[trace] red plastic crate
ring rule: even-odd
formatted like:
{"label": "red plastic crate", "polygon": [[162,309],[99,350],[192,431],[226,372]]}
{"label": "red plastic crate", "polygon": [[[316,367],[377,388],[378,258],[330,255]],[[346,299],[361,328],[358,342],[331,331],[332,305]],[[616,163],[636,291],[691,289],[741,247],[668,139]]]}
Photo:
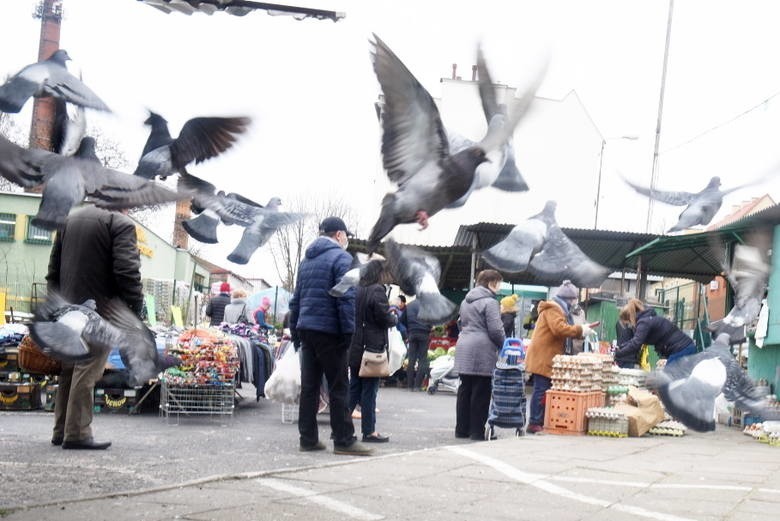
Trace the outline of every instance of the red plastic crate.
{"label": "red plastic crate", "polygon": [[545,395],[545,412],[544,431],[557,434],[584,435],[587,427],[586,412],[590,407],[603,407],[605,403],[605,392],[597,391],[583,393],[566,391],[548,390]]}

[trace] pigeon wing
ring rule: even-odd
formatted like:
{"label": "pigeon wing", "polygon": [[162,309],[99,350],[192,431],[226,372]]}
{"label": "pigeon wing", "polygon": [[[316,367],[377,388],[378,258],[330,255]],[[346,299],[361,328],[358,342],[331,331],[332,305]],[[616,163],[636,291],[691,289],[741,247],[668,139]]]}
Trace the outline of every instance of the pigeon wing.
{"label": "pigeon wing", "polygon": [[43,183],[45,179],[43,168],[47,159],[53,154],[39,149],[26,149],[15,144],[0,134],[0,175],[13,183],[26,188],[34,187]]}
{"label": "pigeon wing", "polygon": [[163,204],[188,198],[191,195],[168,189],[163,185],[154,182],[141,177],[106,168],[99,164],[92,161],[75,158],[62,158],[67,161],[77,162],[78,167],[85,184],[86,194],[95,199],[95,205],[104,208],[119,209]]}
{"label": "pigeon wing", "polygon": [[540,219],[531,218],[514,227],[504,239],[482,253],[482,257],[494,268],[507,273],[518,273],[526,270],[533,254],[539,251],[543,245],[548,232],[548,225]]}
{"label": "pigeon wing", "polygon": [[170,145],[172,162],[176,171],[193,161],[198,163],[222,153],[233,145],[239,135],[245,132],[250,122],[250,118],[244,117],[196,117],[186,122],[179,135]]}
{"label": "pigeon wing", "polygon": [[481,46],[479,46],[477,52],[477,62],[478,84],[479,93],[485,118],[489,122],[495,114],[500,113],[500,109],[497,101],[496,94],[492,79]]}
{"label": "pigeon wing", "polygon": [[609,269],[596,263],[584,254],[576,244],[569,239],[556,224],[549,228],[546,240],[542,250],[533,257],[529,266],[532,272],[547,277],[561,280],[568,279],[582,287],[597,287],[605,280],[609,273]]}
{"label": "pigeon wing", "polygon": [[640,194],[667,204],[678,206],[682,206],[690,204],[693,201],[697,194],[681,191],[663,191],[655,189],[650,189],[636,184],[624,178],[624,182]]}
{"label": "pigeon wing", "polygon": [[4,84],[0,88],[0,111],[8,113],[19,113],[28,99],[38,91],[39,87],[39,83],[21,75],[24,70],[12,77]]}
{"label": "pigeon wing", "polygon": [[102,306],[101,313],[102,318],[121,332],[119,346],[120,353],[123,359],[129,366],[131,384],[136,385],[141,385],[156,376],[159,366],[159,358],[154,333],[146,327],[143,323],[129,308],[123,301],[114,297]]}
{"label": "pigeon wing", "polygon": [[427,164],[445,158],[449,153],[448,140],[437,108],[431,96],[400,60],[375,33],[372,53],[374,69],[384,95],[385,103],[382,122],[383,130],[382,146],[383,164],[391,181],[403,185]]}
{"label": "pigeon wing", "polygon": [[47,67],[49,71],[49,75],[43,84],[43,91],[50,95],[64,99],[69,102],[80,106],[87,107],[102,111],[110,112],[109,108],[89,87],[63,67],[59,65],[43,62],[37,65]]}

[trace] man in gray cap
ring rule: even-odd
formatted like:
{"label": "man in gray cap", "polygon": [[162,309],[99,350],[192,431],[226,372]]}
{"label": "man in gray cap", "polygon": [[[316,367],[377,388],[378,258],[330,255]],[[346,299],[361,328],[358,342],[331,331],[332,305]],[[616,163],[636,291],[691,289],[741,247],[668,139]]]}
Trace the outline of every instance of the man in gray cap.
{"label": "man in gray cap", "polygon": [[354,455],[369,455],[374,451],[356,440],[347,400],[348,382],[348,350],[355,327],[355,291],[353,287],[342,297],[332,297],[328,291],[338,283],[351,266],[352,258],[346,251],[349,237],[354,236],[348,230],[343,220],[337,217],[328,217],[320,223],[320,236],[307,247],[304,260],[300,264],[294,293],[289,305],[291,337],[296,348],[300,345],[301,357],[301,390],[298,425],[301,451],[325,450],[325,445],[319,441],[317,419],[319,392],[323,374],[326,378],[329,392],[330,418],[335,454]]}

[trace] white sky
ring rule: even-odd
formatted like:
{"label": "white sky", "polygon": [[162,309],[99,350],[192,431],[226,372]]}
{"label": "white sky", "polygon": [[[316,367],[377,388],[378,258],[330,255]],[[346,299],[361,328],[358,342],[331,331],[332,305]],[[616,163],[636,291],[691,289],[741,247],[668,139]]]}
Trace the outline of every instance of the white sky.
{"label": "white sky", "polygon": [[[89,113],[88,120],[122,143],[133,166],[149,133],[142,123],[148,107],[166,116],[174,136],[185,121],[193,116],[248,114],[255,120],[250,132],[227,154],[190,170],[227,191],[237,191],[264,204],[274,194],[289,202],[299,196],[343,197],[356,209],[359,236],[366,237],[379,212],[381,194],[373,182],[381,164],[378,127],[373,105],[380,91],[370,64],[368,39],[373,31],[383,38],[435,98],[440,94],[439,79],[451,75],[451,64],[458,63],[460,76],[469,79],[477,41],[481,39],[496,81],[515,86],[524,79],[522,65],[548,49],[553,59],[539,95],[559,98],[574,88],[606,141],[599,218],[600,229],[644,231],[648,203],[616,179],[616,169],[646,187],[650,181],[668,2],[657,0],[603,0],[501,1],[315,0],[283,3],[343,11],[348,15],[338,22],[272,17],[261,11],[240,18],[224,14],[166,15],[135,0],[65,0],[61,45],[72,57],[71,71],[83,71],[84,81],[116,111],[112,116]],[[780,97],[723,126],[719,126],[780,91],[780,2],[769,0],[678,0],[675,4],[657,188],[699,192],[712,175],[720,175],[725,188],[755,178],[780,162]],[[31,17],[34,0],[0,1],[1,36],[0,74],[14,73],[36,59],[40,24]],[[593,226],[593,197],[565,191],[566,178],[551,179],[524,172],[532,191],[517,195],[520,221],[539,211],[546,199],[557,199],[560,225],[587,228]],[[203,248],[203,256],[244,276],[278,280],[266,248],[257,252],[248,266],[236,266],[224,259],[237,242],[241,229],[220,227],[220,245]],[[767,193],[780,201],[780,179],[777,175],[758,186],[731,194],[724,203],[722,213],[742,200]],[[659,232],[675,222],[680,209],[656,203],[651,231]],[[480,209],[466,224],[496,220]],[[17,119],[18,125],[29,126],[28,108]],[[162,218],[161,235],[169,237],[168,218]],[[433,218],[431,226],[448,218],[444,211]],[[683,144],[713,127],[719,128]]]}

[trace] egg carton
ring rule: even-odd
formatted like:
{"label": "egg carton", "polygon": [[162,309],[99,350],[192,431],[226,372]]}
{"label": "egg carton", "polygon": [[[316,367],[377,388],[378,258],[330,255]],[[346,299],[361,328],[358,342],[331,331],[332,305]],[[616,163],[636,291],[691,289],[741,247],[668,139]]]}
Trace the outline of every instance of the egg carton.
{"label": "egg carton", "polygon": [[661,422],[649,430],[648,433],[652,435],[673,436],[682,436],[686,433],[687,429],[683,424],[677,421],[669,420]]}

